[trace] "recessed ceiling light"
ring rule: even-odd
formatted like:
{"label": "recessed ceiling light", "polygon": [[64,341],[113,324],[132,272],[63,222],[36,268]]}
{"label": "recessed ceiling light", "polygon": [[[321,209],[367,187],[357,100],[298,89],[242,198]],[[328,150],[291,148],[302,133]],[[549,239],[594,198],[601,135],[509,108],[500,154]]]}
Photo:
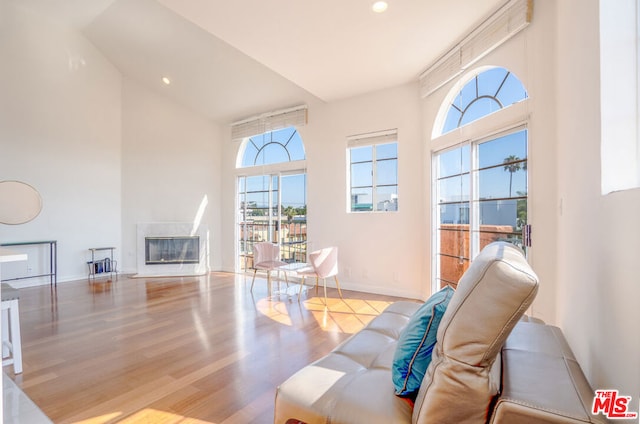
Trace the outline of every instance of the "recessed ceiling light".
{"label": "recessed ceiling light", "polygon": [[171,80],[168,77],[164,76],[163,78],[162,76],[162,81],[165,85],[169,85],[171,84]]}
{"label": "recessed ceiling light", "polygon": [[388,6],[388,3],[385,1],[376,1],[372,6],[372,10],[377,13],[381,13],[387,10]]}

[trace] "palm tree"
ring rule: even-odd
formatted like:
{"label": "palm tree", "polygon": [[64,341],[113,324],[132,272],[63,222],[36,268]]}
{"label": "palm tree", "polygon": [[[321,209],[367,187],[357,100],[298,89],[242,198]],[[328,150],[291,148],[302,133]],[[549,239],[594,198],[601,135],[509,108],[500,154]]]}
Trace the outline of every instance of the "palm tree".
{"label": "palm tree", "polygon": [[521,159],[515,155],[511,155],[506,158],[503,161],[504,166],[504,170],[510,172],[509,196],[511,198],[512,188],[512,180],[513,174],[523,168],[523,164],[521,162],[517,162]]}
{"label": "palm tree", "polygon": [[282,212],[287,216],[287,219],[288,223],[291,223],[293,219],[293,218],[296,214],[296,210],[292,206],[288,206],[284,208]]}

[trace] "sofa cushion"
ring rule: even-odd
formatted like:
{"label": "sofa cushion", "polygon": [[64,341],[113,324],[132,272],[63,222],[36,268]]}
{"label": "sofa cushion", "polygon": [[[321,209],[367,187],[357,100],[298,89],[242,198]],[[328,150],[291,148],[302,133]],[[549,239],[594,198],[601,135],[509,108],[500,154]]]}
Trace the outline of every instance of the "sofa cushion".
{"label": "sofa cushion", "polygon": [[496,359],[508,335],[534,299],[538,288],[538,280],[519,248],[507,242],[494,242],[484,248],[472,263],[461,279],[442,319],[437,334],[437,342],[432,355],[432,359],[417,397],[413,414],[413,423],[486,423],[493,398],[499,388],[494,367]]}
{"label": "sofa cushion", "polygon": [[418,309],[400,335],[393,359],[392,376],[396,395],[407,396],[415,395],[419,388],[431,359],[433,348],[436,342],[436,333],[441,319],[454,292],[453,287],[447,286],[434,294]]}
{"label": "sofa cushion", "polygon": [[335,348],[331,353],[298,371],[279,386],[276,392],[274,423],[281,424],[300,421],[308,424],[347,423],[387,424],[392,423],[411,423],[412,406],[393,394],[393,385],[391,379],[391,365],[397,341],[403,329],[422,304],[416,302],[400,301],[392,304],[360,331]]}

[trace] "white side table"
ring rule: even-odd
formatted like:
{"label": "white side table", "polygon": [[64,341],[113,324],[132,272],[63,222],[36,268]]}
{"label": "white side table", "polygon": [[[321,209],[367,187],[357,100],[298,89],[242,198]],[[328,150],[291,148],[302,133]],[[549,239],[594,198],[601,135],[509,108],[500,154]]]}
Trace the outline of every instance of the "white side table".
{"label": "white side table", "polygon": [[[13,369],[16,374],[22,373],[22,344],[20,334],[20,313],[18,307],[18,291],[7,284],[0,284],[0,294],[2,297],[2,313],[0,316],[2,331],[2,365],[13,364]],[[18,253],[13,250],[0,248],[0,265],[5,262],[27,261],[27,253]],[[5,353],[12,358],[5,361]],[[1,274],[0,281],[2,281]]]}

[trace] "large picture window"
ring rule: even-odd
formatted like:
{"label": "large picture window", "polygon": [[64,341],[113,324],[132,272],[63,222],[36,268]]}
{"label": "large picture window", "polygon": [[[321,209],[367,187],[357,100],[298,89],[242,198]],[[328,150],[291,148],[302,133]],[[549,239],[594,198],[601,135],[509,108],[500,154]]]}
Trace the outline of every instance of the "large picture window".
{"label": "large picture window", "polygon": [[398,211],[398,152],[397,133],[394,131],[383,135],[376,134],[368,136],[361,136],[357,139],[353,138],[349,141],[348,155],[349,159],[349,182],[350,212],[387,211]]}

